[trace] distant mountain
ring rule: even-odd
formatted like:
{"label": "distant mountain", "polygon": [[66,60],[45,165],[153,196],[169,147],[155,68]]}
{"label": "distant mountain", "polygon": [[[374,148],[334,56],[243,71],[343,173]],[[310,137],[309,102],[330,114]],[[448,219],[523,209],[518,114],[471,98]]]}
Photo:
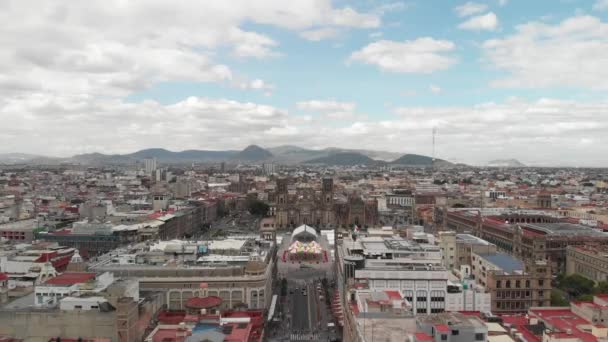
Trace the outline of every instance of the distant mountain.
{"label": "distant mountain", "polygon": [[[413,154],[406,154],[391,162],[391,164],[407,166],[433,166],[433,158],[428,156]],[[436,159],[435,162],[436,166],[441,165],[449,164],[449,162],[440,159]]]}
{"label": "distant mountain", "polygon": [[244,161],[261,161],[268,160],[273,158],[273,154],[267,150],[260,147],[256,145],[250,145],[243,150],[232,156],[232,159]]}
{"label": "distant mountain", "polygon": [[352,152],[340,152],[324,157],[318,158],[307,161],[306,164],[317,164],[332,165],[343,166],[366,165],[373,165],[381,163],[381,162],[370,158],[360,153]]}
{"label": "distant mountain", "polygon": [[[433,163],[431,157],[413,154],[402,155],[392,152],[369,150],[347,149],[331,147],[317,150],[304,148],[293,145],[285,145],[265,149],[256,145],[250,145],[241,151],[235,150],[188,150],[176,152],[161,148],[152,148],[140,150],[129,154],[113,154],[91,153],[75,155],[68,158],[54,158],[16,153],[0,154],[0,164],[11,164],[20,163],[43,164],[73,163],[87,165],[120,164],[133,164],[146,158],[155,158],[161,163],[217,162],[221,161],[236,162],[253,162],[270,161],[283,164],[290,164],[309,163],[331,165],[379,165],[391,161],[390,164],[410,166],[429,166]],[[437,160],[436,164],[452,165],[444,160]]]}
{"label": "distant mountain", "polygon": [[349,152],[362,154],[372,159],[388,161],[398,158],[401,154],[392,152],[370,150],[348,149],[332,147],[317,150],[304,148],[292,145],[284,145],[280,146],[274,147],[267,149],[274,155],[273,159],[277,162],[286,163],[299,163],[340,153]]}
{"label": "distant mountain", "polygon": [[27,163],[33,160],[40,159],[44,159],[48,157],[46,157],[37,155],[21,153],[3,153],[5,154],[0,154],[0,163],[5,164],[14,164]]}
{"label": "distant mountain", "polygon": [[526,167],[526,165],[515,159],[498,159],[500,160],[495,160],[488,162],[487,166],[492,167]]}

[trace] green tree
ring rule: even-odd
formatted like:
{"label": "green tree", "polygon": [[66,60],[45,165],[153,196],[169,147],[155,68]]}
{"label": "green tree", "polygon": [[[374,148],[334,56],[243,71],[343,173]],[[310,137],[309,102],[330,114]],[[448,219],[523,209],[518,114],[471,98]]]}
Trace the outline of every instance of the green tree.
{"label": "green tree", "polygon": [[569,306],[569,302],[565,297],[563,293],[558,289],[552,289],[551,294],[551,306]]}
{"label": "green tree", "polygon": [[600,281],[596,286],[594,290],[594,293],[597,294],[608,294],[608,281]]}
{"label": "green tree", "polygon": [[268,212],[269,208],[269,205],[262,201],[255,199],[249,201],[248,206],[248,210],[252,215],[261,216],[266,216]]}
{"label": "green tree", "polygon": [[594,281],[584,277],[578,274],[574,274],[563,277],[559,282],[557,287],[562,290],[568,293],[571,298],[577,298],[582,295],[588,295],[593,293],[595,285]]}

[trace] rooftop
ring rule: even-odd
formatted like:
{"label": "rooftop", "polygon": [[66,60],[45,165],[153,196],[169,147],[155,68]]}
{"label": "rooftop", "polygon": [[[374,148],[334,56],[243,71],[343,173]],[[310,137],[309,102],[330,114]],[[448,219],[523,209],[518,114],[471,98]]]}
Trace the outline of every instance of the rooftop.
{"label": "rooftop", "polygon": [[537,223],[529,224],[531,223],[522,224],[523,227],[530,229],[532,229],[547,235],[560,236],[579,236],[583,235],[585,236],[604,237],[608,238],[608,233],[601,232],[592,228],[578,224],[560,222],[558,223]]}
{"label": "rooftop", "polygon": [[67,272],[50,279],[45,282],[46,285],[56,285],[60,286],[73,285],[83,283],[95,279],[96,273],[76,272]]}
{"label": "rooftop", "polygon": [[519,260],[508,254],[502,253],[479,253],[478,255],[482,258],[486,260],[502,270],[508,273],[512,273],[515,271],[523,270],[524,268],[523,262]]}

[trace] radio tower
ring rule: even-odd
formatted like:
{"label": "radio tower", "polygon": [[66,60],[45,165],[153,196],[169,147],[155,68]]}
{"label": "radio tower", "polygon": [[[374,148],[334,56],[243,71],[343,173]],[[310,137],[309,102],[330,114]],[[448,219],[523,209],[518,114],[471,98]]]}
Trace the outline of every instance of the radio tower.
{"label": "radio tower", "polygon": [[435,141],[436,137],[437,129],[436,127],[433,127],[432,132],[432,166],[433,170],[435,166]]}

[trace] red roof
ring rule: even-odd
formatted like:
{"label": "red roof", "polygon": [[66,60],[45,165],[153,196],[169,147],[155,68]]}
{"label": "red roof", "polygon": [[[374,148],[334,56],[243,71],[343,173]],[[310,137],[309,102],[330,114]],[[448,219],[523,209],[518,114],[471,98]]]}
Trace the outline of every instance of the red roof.
{"label": "red roof", "polygon": [[9,279],[8,275],[4,273],[0,273],[0,281],[4,281]]}
{"label": "red roof", "polygon": [[194,297],[189,299],[186,303],[186,308],[197,309],[211,308],[218,307],[223,302],[222,298],[215,296],[209,296],[207,297]]}
{"label": "red roof", "polygon": [[90,280],[95,279],[96,273],[74,272],[67,272],[50,279],[45,282],[45,284],[50,285],[73,285],[77,284],[84,283]]}
{"label": "red roof", "polygon": [[400,291],[395,291],[387,290],[385,292],[389,298],[389,299],[394,300],[401,300],[402,298],[400,293],[398,292]]}
{"label": "red roof", "polygon": [[438,332],[445,333],[449,332],[450,330],[448,325],[444,324],[438,324],[440,325],[436,325],[435,328]]}
{"label": "red roof", "polygon": [[423,332],[418,332],[414,334],[415,336],[415,341],[434,341],[433,337]]}

